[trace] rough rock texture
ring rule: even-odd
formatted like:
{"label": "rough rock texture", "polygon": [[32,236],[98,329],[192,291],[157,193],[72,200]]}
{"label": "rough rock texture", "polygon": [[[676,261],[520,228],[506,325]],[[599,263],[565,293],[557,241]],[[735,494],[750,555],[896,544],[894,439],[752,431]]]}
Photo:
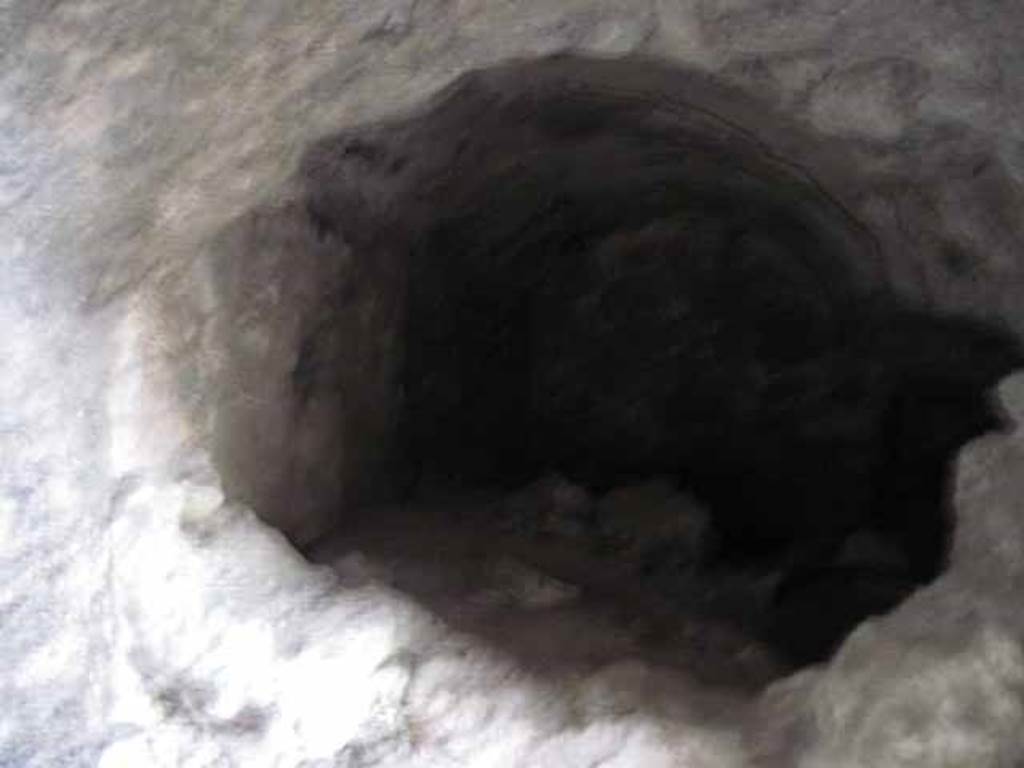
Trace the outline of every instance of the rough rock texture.
{"label": "rough rock texture", "polygon": [[[651,473],[677,475],[705,500],[730,550],[792,549],[809,562],[875,516],[906,552],[916,579],[931,579],[941,565],[948,540],[941,501],[945,468],[957,446],[995,425],[983,395],[999,378],[1024,363],[1022,347],[1006,334],[956,317],[922,285],[894,288],[886,278],[904,257],[879,249],[848,211],[864,182],[853,172],[838,173],[845,156],[758,100],[688,71],[646,63],[565,56],[487,69],[462,78],[409,120],[353,129],[315,144],[302,163],[309,215],[323,240],[349,243],[349,258],[377,289],[350,283],[353,295],[379,294],[384,286],[405,299],[385,304],[403,343],[381,347],[400,359],[393,397],[403,412],[394,437],[408,463],[464,482],[511,484],[555,470],[598,490]],[[331,360],[312,345],[298,364],[304,372]]]}
{"label": "rough rock texture", "polygon": [[[938,305],[1001,316],[1023,334],[1021,185],[1024,180],[1023,11],[1018,3],[776,0],[510,3],[497,0],[183,4],[87,2],[13,3],[0,8],[0,571],[1,658],[0,766],[646,765],[1017,766],[1024,760],[1024,663],[1019,605],[1024,534],[1019,527],[1024,434],[985,438],[963,455],[958,488],[959,523],[950,575],[853,636],[832,664],[781,682],[766,692],[745,732],[743,703],[727,696],[717,721],[702,706],[720,695],[649,662],[622,660],[568,679],[536,679],[483,644],[449,632],[403,597],[366,579],[351,584],[309,567],[247,511],[220,502],[233,477],[267,471],[266,495],[296,500],[324,478],[305,472],[338,436],[320,428],[316,409],[280,421],[299,456],[277,457],[248,430],[285,406],[272,400],[299,359],[297,322],[317,320],[301,310],[337,265],[302,271],[275,256],[264,285],[219,282],[224,240],[254,208],[295,204],[286,186],[309,142],[330,132],[409,108],[465,70],[505,59],[564,51],[660,54],[752,90],[838,143],[865,179],[852,207],[893,257],[890,283],[921,289]],[[371,436],[350,470],[376,461],[374,419],[356,430]],[[1016,378],[1001,393],[1007,409],[1021,417],[1022,383]],[[238,467],[224,466],[224,448],[246,441],[252,445]],[[376,378],[389,376],[388,364],[357,354]]]}
{"label": "rough rock texture", "polygon": [[1000,386],[999,398],[1018,425],[1012,435],[985,437],[961,453],[956,494],[960,520],[951,571],[933,586],[917,593],[886,618],[865,623],[851,637],[827,669],[796,676],[769,689],[760,705],[770,733],[789,733],[787,745],[753,737],[765,765],[981,765],[1016,766],[1024,759],[1024,746],[1017,732],[1024,709],[1024,652],[1021,644],[1022,620],[1006,590],[1020,589],[1020,548],[1013,543],[1020,530],[1021,396],[1024,379],[1019,373]]}

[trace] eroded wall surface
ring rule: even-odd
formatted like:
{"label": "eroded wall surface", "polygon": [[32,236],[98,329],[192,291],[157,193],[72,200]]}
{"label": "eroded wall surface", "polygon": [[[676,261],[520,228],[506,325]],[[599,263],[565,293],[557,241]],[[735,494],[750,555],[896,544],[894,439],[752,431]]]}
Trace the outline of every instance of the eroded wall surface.
{"label": "eroded wall surface", "polygon": [[[1019,593],[1021,537],[1018,522],[1021,435],[987,438],[964,457],[959,495],[961,521],[952,573],[887,618],[856,633],[829,669],[810,671],[769,691],[746,731],[744,704],[730,704],[741,717],[709,726],[690,704],[709,694],[680,678],[666,682],[663,697],[649,694],[656,671],[626,663],[551,689],[482,649],[468,648],[416,608],[364,578],[357,587],[310,569],[247,511],[225,502],[213,454],[225,396],[234,412],[275,395],[273,374],[235,369],[220,343],[225,325],[286,373],[293,366],[290,331],[267,335],[274,290],[236,315],[211,273],[220,239],[250,211],[294,202],[290,180],[305,146],[325,133],[408,109],[464,71],[512,57],[565,51],[661,55],[755,91],[838,143],[864,175],[864,188],[850,204],[894,257],[891,282],[924,291],[939,306],[996,314],[1023,333],[1020,187],[1024,166],[1023,11],[1017,3],[772,1],[341,2],[337,3],[19,3],[0,9],[0,456],[0,597],[3,712],[0,716],[0,765],[140,765],[743,765],[755,758],[778,765],[1014,766],[1020,763],[1024,660],[1014,599]],[[1005,385],[1006,407],[1019,414],[1018,380]],[[288,300],[299,302],[316,287],[299,282]]]}

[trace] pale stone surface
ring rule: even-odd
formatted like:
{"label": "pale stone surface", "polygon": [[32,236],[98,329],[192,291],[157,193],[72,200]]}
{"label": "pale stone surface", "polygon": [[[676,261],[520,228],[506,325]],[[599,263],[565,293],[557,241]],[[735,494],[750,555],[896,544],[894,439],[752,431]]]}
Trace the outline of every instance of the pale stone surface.
{"label": "pale stone surface", "polygon": [[[98,759],[103,768],[145,765],[488,765],[586,764],[599,757],[617,765],[676,765],[681,760],[706,765],[742,765],[737,732],[704,724],[678,707],[707,707],[711,698],[677,672],[655,672],[642,664],[625,661],[579,672],[533,677],[511,658],[453,632],[384,582],[389,574],[349,555],[334,572],[304,566],[279,535],[264,528],[247,512],[226,508],[211,489],[185,484],[140,484],[119,499],[109,531],[117,554],[107,574],[107,591],[114,605],[108,716],[112,739]],[[480,596],[494,606],[516,605],[543,610],[573,597],[564,588],[520,565],[507,561],[495,564],[494,591]],[[33,682],[44,673],[29,660],[20,670]],[[648,698],[660,689],[664,702]],[[716,704],[728,713],[736,704]]]}
{"label": "pale stone surface", "polygon": [[[708,765],[744,765],[750,755],[777,766],[1016,766],[1024,759],[1020,637],[1022,436],[985,438],[964,457],[959,489],[961,525],[952,574],[890,616],[861,630],[832,666],[780,684],[764,699],[763,716],[745,745],[735,719],[709,724],[696,705],[710,694],[684,677],[626,659],[578,679],[544,681],[441,627],[425,612],[367,577],[356,587],[308,566],[248,512],[220,503],[222,484],[211,461],[223,408],[223,375],[236,375],[239,356],[278,361],[278,368],[246,371],[231,407],[255,403],[258,418],[280,418],[275,388],[294,361],[291,321],[229,315],[212,273],[219,240],[253,207],[288,203],[287,181],[308,141],[338,128],[403,110],[473,66],[570,49],[611,55],[633,50],[668,56],[759,92],[836,139],[866,178],[848,205],[876,230],[886,253],[906,253],[890,280],[947,307],[988,308],[1024,332],[1021,183],[1024,178],[1024,9],[1015,2],[709,2],[682,0],[516,3],[498,0],[428,1],[123,3],[91,0],[73,3],[11,3],[0,9],[0,574],[1,659],[0,766]],[[313,427],[297,443],[316,453],[330,436]],[[1019,381],[1003,394],[1009,411],[1019,412]],[[238,331],[232,351],[218,337],[225,322]],[[274,313],[275,297],[257,294],[256,307]],[[291,494],[322,478],[287,479]],[[254,446],[256,466],[276,446]],[[287,299],[298,307],[308,285]]]}

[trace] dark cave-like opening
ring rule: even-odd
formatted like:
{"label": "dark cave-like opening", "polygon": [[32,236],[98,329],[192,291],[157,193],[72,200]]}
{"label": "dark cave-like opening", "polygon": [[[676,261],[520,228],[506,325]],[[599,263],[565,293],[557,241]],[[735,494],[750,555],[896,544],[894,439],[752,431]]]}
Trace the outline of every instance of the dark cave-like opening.
{"label": "dark cave-like opening", "polygon": [[[753,629],[799,663],[821,659],[863,617],[886,610],[942,571],[954,528],[947,492],[952,459],[967,440],[1000,425],[987,400],[989,386],[1023,360],[1010,333],[973,319],[939,314],[889,291],[873,270],[871,236],[814,181],[729,121],[644,83],[639,69],[617,71],[569,59],[478,73],[457,82],[429,109],[407,121],[355,131],[320,143],[306,159],[310,215],[324,237],[342,236],[374,269],[398,274],[403,345],[402,406],[397,442],[414,497],[429,483],[508,493],[554,474],[598,497],[651,478],[667,478],[706,507],[714,535],[697,558],[706,577],[752,568],[777,572],[780,578]],[[668,538],[651,550],[668,562],[681,542]],[[602,529],[600,504],[584,524]]]}

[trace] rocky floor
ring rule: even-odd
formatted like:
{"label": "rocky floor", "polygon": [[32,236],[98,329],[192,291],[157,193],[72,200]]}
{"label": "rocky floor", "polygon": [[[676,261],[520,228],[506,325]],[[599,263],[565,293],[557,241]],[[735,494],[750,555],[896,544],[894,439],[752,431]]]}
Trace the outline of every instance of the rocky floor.
{"label": "rocky floor", "polygon": [[787,669],[764,645],[721,622],[680,610],[657,592],[643,589],[643,582],[627,568],[573,550],[560,541],[542,545],[464,520],[452,520],[450,507],[438,510],[419,506],[387,511],[368,524],[330,541],[312,555],[315,561],[331,564],[345,579],[373,578],[409,596],[454,629],[465,632],[520,660],[528,669],[587,672],[618,659],[632,657],[681,670],[709,684],[730,686],[748,692],[758,689]]}
{"label": "rocky floor", "polygon": [[308,552],[314,562],[331,564],[345,579],[371,577],[407,595],[454,628],[510,653],[532,668],[588,668],[627,655],[678,668],[702,682],[754,692],[801,664],[825,660],[848,632],[867,616],[887,611],[910,592],[909,584],[895,575],[885,590],[886,564],[899,574],[899,556],[866,537],[851,543],[834,572],[798,589],[796,598],[780,602],[776,594],[782,573],[778,562],[742,563],[719,561],[706,510],[662,479],[615,489],[597,499],[559,477],[547,477],[511,495],[451,496],[364,511],[352,516],[340,533],[319,543]]}

